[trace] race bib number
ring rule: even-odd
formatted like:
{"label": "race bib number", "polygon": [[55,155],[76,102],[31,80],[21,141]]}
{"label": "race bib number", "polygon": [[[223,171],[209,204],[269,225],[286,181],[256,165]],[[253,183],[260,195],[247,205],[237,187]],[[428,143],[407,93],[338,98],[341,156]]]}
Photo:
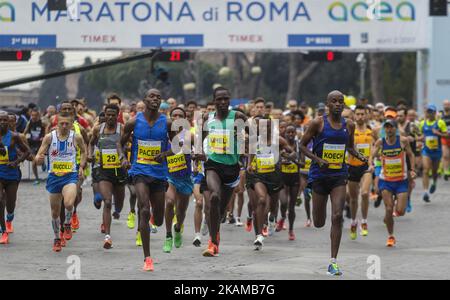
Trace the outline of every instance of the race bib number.
{"label": "race bib number", "polygon": [[0,152],[0,165],[5,165],[9,163],[9,158],[8,149],[9,148],[5,147],[4,146],[5,154],[2,155]]}
{"label": "race bib number", "polygon": [[438,150],[439,148],[439,141],[437,136],[428,136],[430,137],[426,137],[426,147],[431,150]]}
{"label": "race bib number", "polygon": [[357,144],[356,147],[357,151],[362,155],[367,158],[370,156],[371,145],[369,144]]}
{"label": "race bib number", "polygon": [[300,170],[304,172],[305,172],[309,171],[312,163],[312,160],[310,158],[306,157],[305,160],[305,167]]}
{"label": "race bib number", "polygon": [[265,173],[270,173],[275,171],[275,159],[272,153],[268,155],[257,155],[256,159],[257,163],[257,167],[258,173],[264,174]]}
{"label": "race bib number", "polygon": [[73,162],[59,161],[53,161],[51,168],[51,172],[58,176],[62,176],[73,172]]}
{"label": "race bib number", "polygon": [[211,130],[208,136],[208,142],[209,150],[211,153],[220,154],[225,154],[230,153],[230,130],[216,129],[212,129],[214,130]]}
{"label": "race bib number", "polygon": [[298,170],[298,165],[294,163],[290,163],[292,164],[283,164],[282,167],[282,171],[283,173],[292,174],[298,173],[299,169]]}
{"label": "race bib number", "polygon": [[158,165],[159,163],[155,161],[155,157],[159,154],[161,153],[161,142],[157,141],[138,141],[138,148],[137,163],[141,164],[150,165]]}
{"label": "race bib number", "polygon": [[388,178],[395,178],[402,177],[404,174],[403,165],[402,161],[399,157],[398,159],[385,159],[385,176]]}
{"label": "race bib number", "polygon": [[105,169],[115,169],[120,167],[119,155],[116,149],[106,149],[102,150],[102,168]]}
{"label": "race bib number", "polygon": [[327,144],[325,143],[323,147],[323,152],[322,159],[323,159],[329,163],[329,169],[342,169],[342,164],[345,162],[346,145],[342,144],[341,145],[337,144]]}
{"label": "race bib number", "polygon": [[187,165],[185,155],[181,153],[181,154],[171,156],[167,157],[167,160],[169,173],[174,173],[182,170],[187,169]]}

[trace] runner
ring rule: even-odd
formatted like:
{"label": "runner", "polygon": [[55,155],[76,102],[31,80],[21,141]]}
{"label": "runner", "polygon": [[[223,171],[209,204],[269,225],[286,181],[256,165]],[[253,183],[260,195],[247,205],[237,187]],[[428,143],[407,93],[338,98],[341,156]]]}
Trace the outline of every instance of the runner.
{"label": "runner", "polygon": [[34,185],[39,185],[40,181],[39,177],[36,163],[34,161],[34,157],[39,149],[42,143],[42,141],[45,135],[45,130],[46,126],[41,119],[39,110],[36,108],[34,108],[31,113],[31,118],[27,125],[26,129],[25,129],[24,133],[27,138],[28,144],[31,148],[32,160],[32,169],[35,179]]}
{"label": "runner", "polygon": [[231,96],[229,91],[222,87],[214,89],[213,97],[216,108],[216,112],[207,115],[203,118],[204,128],[203,137],[208,139],[208,147],[207,160],[205,164],[207,187],[211,194],[208,200],[210,205],[209,220],[210,241],[207,248],[202,255],[208,257],[217,256],[219,252],[220,234],[220,224],[232,195],[232,191],[239,183],[239,174],[240,172],[238,146],[238,136],[242,133],[236,131],[234,122],[237,120],[247,121],[247,117],[243,114],[235,111],[229,110]]}
{"label": "runner", "polygon": [[94,127],[89,146],[89,153],[90,161],[96,161],[96,153],[95,148],[97,147],[100,155],[99,162],[99,166],[97,169],[97,179],[101,196],[104,203],[103,212],[103,216],[102,231],[105,235],[103,248],[107,249],[111,249],[113,245],[111,234],[111,224],[112,220],[111,215],[113,199],[116,217],[122,209],[125,195],[125,185],[127,178],[126,172],[121,167],[117,147],[123,132],[123,125],[118,122],[118,116],[120,111],[119,107],[111,103],[105,107],[105,114],[106,122],[100,125]]}
{"label": "runner", "polygon": [[[162,252],[171,253],[173,246],[180,248],[183,243],[184,222],[189,204],[189,199],[193,192],[191,157],[190,153],[191,149],[190,145],[193,138],[186,124],[181,124],[181,120],[187,120],[186,112],[183,108],[176,107],[170,111],[170,118],[176,127],[183,125],[179,131],[176,139],[171,140],[171,145],[169,150],[160,154],[161,159],[166,159],[168,167],[168,178],[169,186],[166,195],[166,209],[165,213],[166,231],[166,237]],[[175,148],[174,142],[178,142],[179,146]],[[172,223],[176,215],[176,224]],[[173,152],[177,149],[180,149],[180,151]]]}
{"label": "runner", "polygon": [[[13,223],[17,197],[18,186],[21,180],[21,174],[19,166],[31,153],[29,148],[19,135],[9,129],[9,120],[8,113],[0,110],[0,232],[1,236],[0,240],[0,244],[9,244],[9,234],[14,232]],[[6,221],[5,218],[5,208],[6,210]]]}
{"label": "runner", "polygon": [[[445,121],[436,119],[437,109],[435,105],[428,105],[426,112],[426,118],[420,124],[419,128],[422,135],[421,139],[424,143],[424,147],[422,151],[423,167],[423,173],[422,175],[424,192],[423,200],[428,203],[430,202],[430,198],[429,194],[434,194],[437,188],[438,172],[439,167],[442,157],[442,145],[441,138],[445,138],[449,137]],[[433,181],[430,188],[429,177],[430,170],[432,173],[432,179]]]}
{"label": "runner", "polygon": [[[313,193],[313,206],[314,226],[321,229],[325,224],[326,220],[327,205],[328,195],[331,199],[332,209],[331,250],[331,257],[330,264],[328,268],[328,274],[335,276],[339,276],[343,274],[337,264],[337,259],[342,233],[343,211],[346,199],[346,189],[348,173],[348,168],[345,162],[345,156],[346,150],[352,155],[363,162],[367,161],[359,152],[354,149],[354,134],[355,124],[350,120],[346,120],[342,118],[342,113],[344,109],[344,95],[338,91],[333,91],[327,96],[328,115],[314,119],[301,141],[301,151],[313,161],[311,166],[309,183],[312,183]],[[312,140],[314,141],[313,152],[309,151],[307,147]]]}
{"label": "runner", "polygon": [[[282,160],[281,169],[281,174],[284,187],[280,195],[280,199],[282,199],[280,206],[281,215],[282,217],[277,224],[276,232],[279,232],[283,230],[286,217],[286,212],[288,208],[289,228],[288,237],[290,241],[295,241],[294,225],[296,214],[295,210],[297,197],[299,193],[300,183],[300,174],[298,162],[300,161],[300,157],[299,140],[296,139],[297,134],[295,126],[289,125],[286,130],[285,140],[290,149],[294,149],[296,155],[294,162],[284,159]],[[299,167],[305,167],[303,165]]]}
{"label": "runner", "polygon": [[[100,209],[103,201],[102,196],[100,192],[98,175],[100,167],[100,152],[96,144],[94,147],[94,156],[92,159],[89,154],[88,156],[88,160],[91,164],[92,174],[92,185],[94,197],[93,202],[94,200],[94,206],[98,209]],[[104,123],[106,122],[105,112],[101,112],[98,117],[98,123],[94,126],[100,126]],[[102,230],[102,233],[104,233],[104,230]]]}
{"label": "runner", "polygon": [[[350,198],[351,218],[352,219],[350,233],[351,240],[356,240],[357,236],[357,229],[358,223],[356,219],[358,210],[359,203],[358,199],[361,194],[361,211],[362,219],[360,225],[360,232],[361,236],[368,236],[368,215],[370,190],[372,183],[372,171],[367,164],[350,155],[349,160],[349,172],[348,193]],[[355,107],[354,117],[356,125],[354,136],[354,143],[357,150],[368,160],[370,160],[371,150],[376,140],[378,139],[376,135],[367,124],[367,109],[363,106],[359,105]]]}
{"label": "runner", "polygon": [[159,113],[159,109],[161,102],[161,94],[159,90],[154,89],[150,89],[146,94],[143,101],[146,107],[145,112],[138,114],[135,119],[129,120],[125,126],[119,149],[120,158],[122,162],[122,166],[127,169],[131,166],[126,156],[126,146],[132,135],[131,170],[130,168],[129,173],[135,186],[138,201],[139,215],[139,229],[142,241],[144,256],[145,258],[143,271],[154,271],[153,260],[150,255],[150,228],[149,224],[151,216],[156,226],[161,226],[164,220],[165,200],[165,193],[167,189],[167,165],[165,161],[156,161],[156,156],[162,152],[167,151],[169,140],[169,132],[172,122],[166,116]]}
{"label": "runner", "polygon": [[375,145],[370,158],[369,165],[373,166],[373,157],[381,151],[382,169],[380,176],[379,188],[382,194],[386,211],[384,221],[387,227],[388,234],[387,247],[393,247],[397,244],[394,235],[394,211],[397,216],[403,216],[406,212],[408,193],[408,170],[406,160],[407,155],[410,160],[412,169],[409,172],[412,179],[415,179],[416,175],[414,168],[415,164],[415,158],[410,146],[408,139],[399,135],[397,131],[397,122],[389,119],[385,121],[384,126],[386,137],[379,139]]}
{"label": "runner", "polygon": [[[55,237],[53,247],[53,251],[58,252],[62,251],[62,243],[72,239],[72,228],[71,223],[77,192],[77,181],[84,176],[84,169],[86,165],[86,153],[84,141],[81,136],[77,134],[72,129],[74,120],[72,115],[58,114],[58,125],[57,129],[46,135],[35,159],[37,165],[43,165],[46,153],[49,157],[49,175],[47,181],[47,190],[49,194],[52,216],[52,225]],[[60,231],[61,224],[60,219],[61,209],[62,203],[65,209],[65,215],[64,232]],[[80,154],[80,164],[78,164],[76,159],[78,150]]]}

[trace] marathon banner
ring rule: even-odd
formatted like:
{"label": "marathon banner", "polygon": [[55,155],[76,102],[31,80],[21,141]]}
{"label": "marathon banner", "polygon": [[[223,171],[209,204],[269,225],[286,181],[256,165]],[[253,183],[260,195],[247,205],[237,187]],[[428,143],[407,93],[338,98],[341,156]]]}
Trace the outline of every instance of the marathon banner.
{"label": "marathon banner", "polygon": [[199,0],[192,1],[174,0],[125,0],[121,1],[99,0],[67,0],[67,11],[50,11],[46,0],[0,0],[0,49],[66,49],[70,50],[97,49],[106,49],[115,50],[161,48],[219,50],[239,51],[244,50],[254,50],[291,51],[324,49],[379,50],[415,50],[428,48],[426,33],[428,22],[428,1],[420,0]]}

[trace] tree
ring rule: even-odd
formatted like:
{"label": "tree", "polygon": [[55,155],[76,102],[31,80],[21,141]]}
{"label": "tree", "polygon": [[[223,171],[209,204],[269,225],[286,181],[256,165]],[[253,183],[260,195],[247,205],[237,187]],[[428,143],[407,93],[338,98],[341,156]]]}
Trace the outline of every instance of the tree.
{"label": "tree", "polygon": [[372,97],[374,102],[385,102],[386,98],[383,78],[384,70],[384,57],[382,53],[370,53],[369,57],[370,65],[370,71],[371,87]]}
{"label": "tree", "polygon": [[[87,79],[88,75],[91,71],[83,72],[79,78],[77,98],[85,98],[90,108],[97,110],[101,110],[103,102],[102,91],[97,87],[91,85]],[[85,66],[93,64],[90,57],[86,57],[84,64]]]}
{"label": "tree", "polygon": [[[42,85],[39,92],[39,105],[44,108],[50,105],[54,105],[55,103],[67,99],[67,93],[66,82],[65,77],[56,77],[58,78],[49,79],[45,80]],[[64,54],[61,52],[44,52],[39,59],[39,64],[43,66],[45,74],[55,72],[64,69]]]}

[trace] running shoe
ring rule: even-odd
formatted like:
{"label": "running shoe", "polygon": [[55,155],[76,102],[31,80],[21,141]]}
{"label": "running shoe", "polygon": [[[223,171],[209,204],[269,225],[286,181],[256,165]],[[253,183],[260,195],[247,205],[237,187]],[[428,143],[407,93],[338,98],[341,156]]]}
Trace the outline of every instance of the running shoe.
{"label": "running shoe", "polygon": [[109,235],[105,236],[104,243],[104,244],[103,248],[109,250],[107,249],[111,249],[113,246],[112,240],[110,236]]}
{"label": "running shoe", "polygon": [[425,193],[423,197],[423,201],[427,203],[428,203],[432,202],[430,200],[430,198],[428,194],[429,193]]}
{"label": "running shoe", "polygon": [[114,219],[115,220],[119,220],[120,218],[120,213],[115,211],[112,215]]}
{"label": "running shoe", "polygon": [[201,226],[201,234],[204,236],[208,235],[209,231],[208,226],[206,220],[207,219],[204,219]]}
{"label": "running shoe", "polygon": [[381,195],[378,195],[378,197],[374,204],[374,207],[377,208],[381,205],[382,200],[383,200]]}
{"label": "running shoe", "polygon": [[39,184],[41,183],[40,180],[36,180],[33,182],[33,186],[41,185]]}
{"label": "running shoe", "polygon": [[153,214],[150,220],[150,227],[151,233],[156,234],[158,232],[158,228],[155,224]]}
{"label": "running shoe", "polygon": [[247,232],[251,232],[252,230],[253,225],[252,218],[247,218],[245,229]]}
{"label": "running shoe", "polygon": [[270,220],[270,216],[268,219],[268,235],[272,237],[275,232],[276,228],[276,224],[275,219],[272,221]]}
{"label": "running shoe", "polygon": [[214,257],[218,256],[218,246],[214,244],[211,240],[208,241],[208,245],[207,249],[201,254],[205,257]]}
{"label": "running shoe", "polygon": [[342,276],[343,274],[340,269],[337,263],[333,263],[329,265],[327,274],[331,276]]}
{"label": "running shoe", "polygon": [[267,224],[266,226],[265,224],[262,230],[262,234],[264,237],[268,237],[269,236]]}
{"label": "running shoe", "polygon": [[9,244],[9,237],[8,233],[3,233],[1,236],[0,240],[0,244],[7,245],[5,244]]}
{"label": "running shoe", "polygon": [[173,238],[171,237],[166,237],[163,248],[163,252],[166,253],[171,253],[173,246]]}
{"label": "running shoe", "polygon": [[412,211],[412,205],[411,200],[409,197],[407,204],[406,211],[407,213],[411,213]]}
{"label": "running shoe", "polygon": [[236,221],[236,227],[243,227],[244,224],[241,222],[240,218],[237,218]]}
{"label": "running shoe", "polygon": [[386,246],[389,247],[394,247],[396,244],[396,240],[394,236],[390,236],[387,241]]}
{"label": "running shoe", "polygon": [[433,183],[430,188],[429,192],[430,194],[434,194],[436,191],[437,187],[436,183]]}
{"label": "running shoe", "polygon": [[60,235],[59,235],[61,243],[61,247],[64,247],[62,248],[66,247],[67,244],[65,239],[64,237],[64,233],[62,232],[60,232]]}
{"label": "running shoe", "polygon": [[174,244],[176,248],[180,248],[182,246],[183,240],[182,233],[181,231],[179,232],[174,231]]}
{"label": "running shoe", "polygon": [[234,218],[233,214],[229,214],[228,219],[228,224],[234,224],[236,223],[236,219]]}
{"label": "running shoe", "polygon": [[357,238],[357,224],[353,224],[351,225],[350,236],[351,240],[356,240]]}
{"label": "running shoe", "polygon": [[308,219],[305,224],[305,227],[308,228],[312,227],[312,221],[309,219]]}
{"label": "running shoe", "polygon": [[142,240],[140,232],[137,232],[136,237],[136,246],[138,247],[142,247],[143,243],[142,245]]}
{"label": "running shoe", "polygon": [[256,240],[254,242],[254,248],[255,246],[254,250],[256,251],[258,251],[262,250],[264,239],[263,235],[257,235]]}
{"label": "running shoe", "polygon": [[152,258],[148,257],[147,257],[144,262],[144,264],[143,271],[146,272],[153,272],[154,270],[154,266]]}
{"label": "running shoe", "polygon": [[201,247],[201,239],[200,235],[196,235],[193,241],[193,245],[196,247]]}
{"label": "running shoe", "polygon": [[300,207],[302,203],[302,199],[299,195],[296,199],[296,206],[299,207]]}
{"label": "running shoe", "polygon": [[131,212],[130,212],[127,219],[127,225],[129,229],[134,229],[136,224],[136,214]]}
{"label": "running shoe", "polygon": [[294,231],[292,230],[291,229],[288,233],[288,237],[289,241],[295,241],[296,237]]}
{"label": "running shoe", "polygon": [[73,237],[72,228],[70,224],[65,224],[64,227],[64,237],[66,241],[70,241],[72,238]]}
{"label": "running shoe", "polygon": [[6,221],[6,232],[9,234],[14,233],[14,228],[12,222],[13,221]]}
{"label": "running shoe", "polygon": [[284,228],[285,223],[285,219],[281,219],[277,222],[276,231],[277,232],[279,232],[283,230]]}
{"label": "running shoe", "polygon": [[80,224],[79,219],[77,213],[73,213],[71,221],[72,230],[75,231],[76,231],[80,228]]}
{"label": "running shoe", "polygon": [[93,203],[95,208],[99,210],[101,208],[102,200],[103,202],[102,197],[100,193],[98,193],[94,195],[94,198]]}
{"label": "running shoe", "polygon": [[55,239],[54,242],[53,247],[53,251],[56,252],[61,252],[62,250],[61,240],[59,239]]}
{"label": "running shoe", "polygon": [[368,236],[368,224],[366,223],[362,223],[361,226],[360,230],[361,230],[360,232],[361,236]]}

